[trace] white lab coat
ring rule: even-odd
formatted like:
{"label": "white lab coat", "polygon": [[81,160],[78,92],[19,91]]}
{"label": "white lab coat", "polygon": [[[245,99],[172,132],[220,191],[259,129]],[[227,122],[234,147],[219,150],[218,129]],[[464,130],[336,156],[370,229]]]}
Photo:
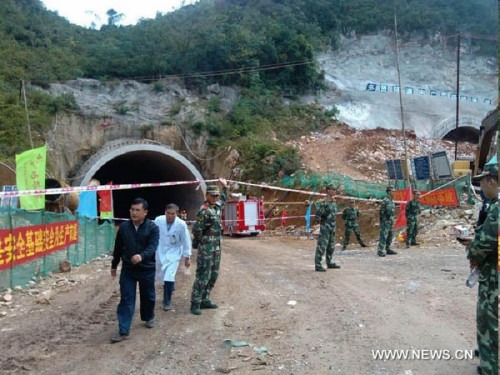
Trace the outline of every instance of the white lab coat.
{"label": "white lab coat", "polygon": [[167,226],[166,215],[162,215],[155,219],[155,223],[159,228],[160,235],[159,240],[159,244],[156,253],[156,279],[161,282],[168,281],[174,282],[176,274],[181,258],[191,256],[191,238],[186,223],[177,217],[168,231]]}

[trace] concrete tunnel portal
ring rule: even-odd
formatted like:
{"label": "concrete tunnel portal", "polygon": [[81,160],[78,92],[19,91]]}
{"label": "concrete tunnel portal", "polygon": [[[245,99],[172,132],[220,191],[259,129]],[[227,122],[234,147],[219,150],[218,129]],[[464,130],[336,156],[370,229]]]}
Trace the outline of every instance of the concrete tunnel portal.
{"label": "concrete tunnel portal", "polygon": [[[115,184],[146,183],[156,182],[204,180],[202,176],[193,164],[181,155],[165,146],[139,143],[126,145],[106,151],[105,149],[98,153],[85,164],[87,171],[81,181],[81,185],[87,185],[92,178],[100,181],[101,185],[111,182]],[[189,220],[193,219],[204,200],[205,183],[203,181],[201,189],[196,190],[197,184],[117,190],[113,191],[113,202],[114,216],[120,218],[128,218],[130,205],[133,200],[138,197],[146,199],[149,204],[149,211],[148,218],[153,219],[157,216],[164,214],[165,204],[174,203],[187,211]]]}

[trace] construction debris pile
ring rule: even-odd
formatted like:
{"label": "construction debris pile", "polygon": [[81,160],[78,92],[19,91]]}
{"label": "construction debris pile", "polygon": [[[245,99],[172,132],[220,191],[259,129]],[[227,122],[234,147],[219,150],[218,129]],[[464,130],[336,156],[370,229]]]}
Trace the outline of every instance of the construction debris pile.
{"label": "construction debris pile", "polygon": [[[303,136],[298,140],[290,141],[289,144],[297,148],[303,159],[303,168],[318,173],[336,173],[349,176],[354,179],[367,180],[374,182],[381,182],[387,180],[385,160],[404,159],[403,137],[401,131],[384,129],[364,130],[357,131],[345,125],[337,125],[329,128],[323,133],[313,133],[309,136]],[[412,158],[427,155],[431,153],[446,150],[450,160],[454,159],[455,147],[455,142],[433,139],[417,138],[413,131],[407,131],[406,141],[408,158]],[[477,146],[467,143],[458,143],[458,158],[470,158],[474,156]]]}

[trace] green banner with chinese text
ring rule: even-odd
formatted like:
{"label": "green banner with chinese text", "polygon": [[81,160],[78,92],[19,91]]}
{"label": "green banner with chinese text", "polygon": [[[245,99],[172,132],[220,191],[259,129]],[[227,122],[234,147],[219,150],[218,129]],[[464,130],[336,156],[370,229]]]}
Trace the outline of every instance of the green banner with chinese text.
{"label": "green banner with chinese text", "polygon": [[[45,144],[43,147],[26,151],[16,156],[16,183],[19,190],[28,190],[45,189],[46,150]],[[41,195],[39,196],[20,196],[20,202],[21,208],[28,210],[45,209],[45,195]]]}

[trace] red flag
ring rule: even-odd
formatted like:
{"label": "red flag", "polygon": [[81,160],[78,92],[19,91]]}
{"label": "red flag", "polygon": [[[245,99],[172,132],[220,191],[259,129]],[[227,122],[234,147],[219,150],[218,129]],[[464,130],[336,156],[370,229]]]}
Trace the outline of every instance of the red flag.
{"label": "red flag", "polygon": [[[394,228],[396,229],[401,227],[405,227],[407,223],[405,212],[406,203],[402,203],[400,206],[400,210],[399,215],[395,223]],[[412,192],[411,186],[410,186],[403,191],[399,190],[402,193],[394,195],[398,197],[396,200],[407,202],[411,200]]]}
{"label": "red flag", "polygon": [[284,226],[286,225],[286,221],[287,213],[284,209],[282,212],[281,219],[281,225]]}
{"label": "red flag", "polygon": [[[99,201],[99,205],[100,217],[103,218],[108,218],[113,217],[112,191],[111,190],[108,190],[104,191],[98,191]],[[112,182],[109,182],[105,185],[112,185]]]}

